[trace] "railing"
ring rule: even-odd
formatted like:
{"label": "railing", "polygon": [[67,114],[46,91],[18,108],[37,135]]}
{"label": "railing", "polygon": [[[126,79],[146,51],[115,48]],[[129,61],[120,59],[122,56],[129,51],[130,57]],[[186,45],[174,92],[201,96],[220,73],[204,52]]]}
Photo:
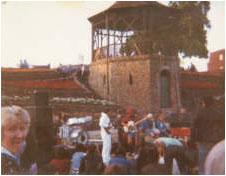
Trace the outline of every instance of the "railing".
{"label": "railing", "polygon": [[[108,58],[116,57],[131,56],[135,56],[151,54],[162,54],[156,50],[158,49],[153,49],[152,44],[150,41],[144,41],[142,42],[132,42],[120,44],[110,44],[110,45],[95,49],[93,52],[93,59],[96,60],[107,58],[108,55]],[[109,55],[108,52],[108,48],[109,50]]]}

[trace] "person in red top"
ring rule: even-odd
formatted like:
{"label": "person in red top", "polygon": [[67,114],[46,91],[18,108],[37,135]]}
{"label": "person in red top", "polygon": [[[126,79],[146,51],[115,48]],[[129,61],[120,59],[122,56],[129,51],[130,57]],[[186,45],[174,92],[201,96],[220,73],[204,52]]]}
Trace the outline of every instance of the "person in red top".
{"label": "person in red top", "polygon": [[[127,144],[128,147],[132,152],[133,148],[133,139],[135,143],[135,147],[137,147],[139,145],[138,132],[136,129],[134,132],[129,132],[131,131],[125,132],[124,131],[124,136],[126,136]],[[126,114],[123,118],[121,122],[121,125],[125,127],[129,126],[128,125],[128,122],[133,121],[135,122],[135,112],[134,110],[129,108],[128,110],[127,108]]]}

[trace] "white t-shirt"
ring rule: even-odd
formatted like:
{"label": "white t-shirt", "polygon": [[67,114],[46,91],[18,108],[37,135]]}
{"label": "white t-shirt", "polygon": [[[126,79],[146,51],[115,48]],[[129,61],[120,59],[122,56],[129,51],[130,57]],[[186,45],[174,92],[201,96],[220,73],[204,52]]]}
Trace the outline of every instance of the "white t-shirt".
{"label": "white t-shirt", "polygon": [[102,112],[101,115],[100,122],[99,120],[99,125],[101,128],[101,132],[105,132],[106,133],[105,129],[103,128],[106,128],[110,126],[110,119],[107,114]]}

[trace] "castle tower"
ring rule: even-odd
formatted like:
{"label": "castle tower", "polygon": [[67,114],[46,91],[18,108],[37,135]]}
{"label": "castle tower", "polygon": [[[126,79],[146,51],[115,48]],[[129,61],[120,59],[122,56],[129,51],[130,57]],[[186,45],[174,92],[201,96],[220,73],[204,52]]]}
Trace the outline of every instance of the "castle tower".
{"label": "castle tower", "polygon": [[169,18],[180,13],[177,9],[168,7],[155,2],[146,2],[142,1],[126,2],[119,1],[114,4],[108,9],[96,15],[89,18],[89,20],[92,24],[92,62],[90,66],[90,70],[89,83],[93,90],[105,99],[111,100],[126,108],[131,107],[138,111],[147,112],[157,112],[162,111],[166,113],[171,112],[176,112],[180,106],[179,81],[179,60],[177,56],[167,56],[160,53],[155,53],[152,48],[153,44],[148,39],[151,30],[163,27],[168,23],[172,23]]}

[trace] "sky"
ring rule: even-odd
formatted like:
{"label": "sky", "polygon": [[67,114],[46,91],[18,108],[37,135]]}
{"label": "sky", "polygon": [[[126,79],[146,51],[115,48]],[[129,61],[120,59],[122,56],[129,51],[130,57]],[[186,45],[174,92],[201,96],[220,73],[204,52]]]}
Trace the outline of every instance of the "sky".
{"label": "sky", "polygon": [[[18,66],[20,59],[25,59],[32,65],[51,64],[51,67],[55,67],[60,64],[89,64],[91,61],[91,25],[87,18],[106,9],[112,5],[115,1],[100,1],[96,2],[92,1],[72,2],[53,2],[55,1],[42,2],[10,1],[6,3],[2,3],[2,15],[1,40],[2,44],[1,51],[1,61],[3,67],[14,67]],[[225,3],[222,1],[213,1],[208,15],[212,26],[207,35],[208,42],[207,46],[210,52],[225,48]],[[184,59],[184,64],[187,65],[191,62],[195,63],[199,71],[206,71],[207,67],[208,59],[201,59],[193,58],[191,59]],[[167,5],[167,1],[161,2]]]}

